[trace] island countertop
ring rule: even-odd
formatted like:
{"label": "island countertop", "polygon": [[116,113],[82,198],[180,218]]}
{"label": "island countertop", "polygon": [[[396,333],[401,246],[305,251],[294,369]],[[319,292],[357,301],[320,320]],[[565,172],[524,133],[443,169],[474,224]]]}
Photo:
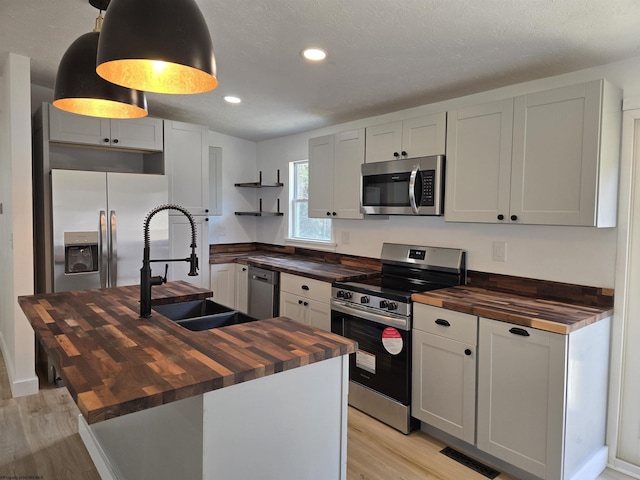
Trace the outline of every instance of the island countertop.
{"label": "island countertop", "polygon": [[[86,420],[90,424],[182,399],[327,359],[355,352],[356,343],[349,339],[282,317],[198,332],[187,330],[155,312],[148,320],[139,318],[139,286],[124,287],[21,296],[18,301],[37,336]],[[212,292],[183,282],[170,282],[166,285],[154,287],[152,304],[167,303],[209,297]]]}

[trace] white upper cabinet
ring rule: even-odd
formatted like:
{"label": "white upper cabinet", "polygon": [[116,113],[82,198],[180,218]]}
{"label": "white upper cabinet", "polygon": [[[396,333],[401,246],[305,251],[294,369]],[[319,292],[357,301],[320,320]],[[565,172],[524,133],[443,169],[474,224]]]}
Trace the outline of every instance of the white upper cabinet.
{"label": "white upper cabinet", "polygon": [[445,220],[452,221],[497,222],[500,216],[504,217],[509,213],[511,167],[513,114],[513,98],[450,111],[448,115],[445,203]]}
{"label": "white upper cabinet", "polygon": [[428,115],[405,120],[387,123],[366,128],[366,163],[391,160],[398,158],[409,158],[433,155],[441,155],[445,153],[446,135],[446,111],[436,114]]}
{"label": "white upper cabinet", "polygon": [[69,113],[49,105],[49,117],[50,141],[56,142],[128,149],[159,152],[163,150],[163,123],[162,119],[146,117],[137,119],[106,119]]}
{"label": "white upper cabinet", "polygon": [[451,221],[609,227],[615,226],[619,145],[621,122],[621,91],[602,80],[535,93],[501,101],[450,111],[448,125],[445,220]]}
{"label": "white upper cabinet", "polygon": [[320,137],[309,139],[309,218],[328,218],[359,219],[363,218],[360,208],[360,167],[364,160],[365,131],[363,128]]}
{"label": "white upper cabinet", "polygon": [[[177,204],[185,208],[194,216],[209,215],[209,163],[210,159],[209,154],[208,129],[204,126],[168,120],[164,124],[165,147],[165,173],[169,178],[169,203]],[[169,215],[181,215],[177,211],[170,210]]]}

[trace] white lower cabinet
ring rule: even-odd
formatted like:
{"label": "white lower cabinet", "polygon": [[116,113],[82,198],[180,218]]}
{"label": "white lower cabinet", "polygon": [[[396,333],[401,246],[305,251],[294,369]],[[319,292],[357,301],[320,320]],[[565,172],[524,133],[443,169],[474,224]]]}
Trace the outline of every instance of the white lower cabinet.
{"label": "white lower cabinet", "polygon": [[477,317],[421,304],[414,304],[414,324],[412,344],[412,416],[471,444],[475,443],[475,437],[477,334]]}
{"label": "white lower cabinet", "polygon": [[280,315],[327,331],[331,331],[331,310],[329,305],[331,290],[331,284],[329,283],[294,275],[282,273],[280,283],[281,287],[280,298]]}
{"label": "white lower cabinet", "polygon": [[542,479],[595,479],[606,466],[607,450],[605,443],[610,319],[605,319],[566,335],[548,332],[484,318],[479,319],[479,339],[477,433],[477,448]]}
{"label": "white lower cabinet", "polygon": [[236,308],[236,297],[235,293],[236,289],[236,269],[237,265],[233,263],[227,263],[225,264],[212,264],[210,267],[210,288],[213,293],[213,300],[218,303],[232,308]]}
{"label": "white lower cabinet", "polygon": [[608,449],[605,444],[609,360],[610,318],[604,319],[566,334],[555,333],[414,303],[414,322],[412,346],[412,416],[421,420],[429,433],[440,431],[463,441],[454,445],[470,454],[481,458],[485,453],[487,462],[498,459],[531,475],[546,480],[595,480],[607,465]]}
{"label": "white lower cabinet", "polygon": [[235,309],[246,314],[248,313],[248,265],[235,264]]}
{"label": "white lower cabinet", "polygon": [[234,309],[246,314],[248,311],[248,265],[232,263],[225,264],[212,264],[210,267],[210,288],[213,293],[213,300],[218,303]]}

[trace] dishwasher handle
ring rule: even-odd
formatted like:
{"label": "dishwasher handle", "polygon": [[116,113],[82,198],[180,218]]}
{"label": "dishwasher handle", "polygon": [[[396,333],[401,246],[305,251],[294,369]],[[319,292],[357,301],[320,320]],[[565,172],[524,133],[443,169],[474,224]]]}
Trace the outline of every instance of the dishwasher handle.
{"label": "dishwasher handle", "polygon": [[265,282],[269,282],[270,280],[267,275],[256,274],[254,273],[251,278],[254,280],[257,280]]}

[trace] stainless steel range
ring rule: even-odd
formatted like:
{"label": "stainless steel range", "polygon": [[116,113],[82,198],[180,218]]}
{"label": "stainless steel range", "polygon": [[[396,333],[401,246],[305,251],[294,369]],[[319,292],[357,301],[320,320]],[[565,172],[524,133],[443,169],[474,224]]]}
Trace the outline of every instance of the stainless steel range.
{"label": "stainless steel range", "polygon": [[420,423],[410,416],[411,382],[411,365],[412,293],[465,284],[466,275],[466,256],[463,250],[446,248],[384,243],[381,254],[382,274],[380,278],[358,282],[335,282],[332,286],[331,311],[331,331],[358,341],[358,351],[350,356],[350,373],[349,404],[407,434]]}

